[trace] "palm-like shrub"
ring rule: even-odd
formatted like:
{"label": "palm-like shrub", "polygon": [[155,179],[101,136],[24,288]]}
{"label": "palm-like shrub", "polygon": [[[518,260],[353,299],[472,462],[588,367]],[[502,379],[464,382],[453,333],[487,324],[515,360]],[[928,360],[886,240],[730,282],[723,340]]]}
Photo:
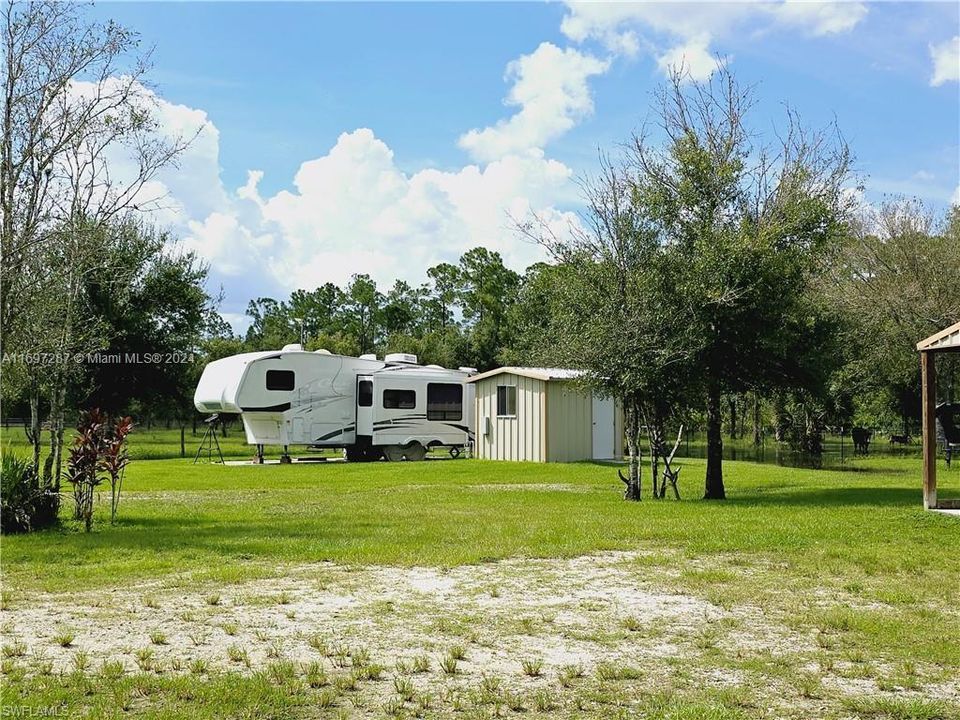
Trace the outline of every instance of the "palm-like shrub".
{"label": "palm-like shrub", "polygon": [[130,462],[130,458],[126,438],[133,430],[133,422],[131,417],[122,417],[109,424],[104,446],[100,461],[100,467],[107,475],[110,481],[111,489],[111,522],[115,521],[119,503],[125,469]]}
{"label": "palm-like shrub", "polygon": [[3,533],[26,532],[53,524],[57,520],[58,496],[45,486],[40,485],[29,460],[18,455],[9,450],[4,450],[0,462],[0,529]]}
{"label": "palm-like shrub", "polygon": [[74,518],[83,521],[88,533],[92,527],[93,507],[95,488],[108,478],[111,482],[111,520],[115,519],[119,502],[124,470],[130,459],[125,440],[134,427],[131,418],[125,417],[113,421],[98,409],[80,413],[76,435],[71,446],[67,463],[66,479],[73,485],[75,505]]}

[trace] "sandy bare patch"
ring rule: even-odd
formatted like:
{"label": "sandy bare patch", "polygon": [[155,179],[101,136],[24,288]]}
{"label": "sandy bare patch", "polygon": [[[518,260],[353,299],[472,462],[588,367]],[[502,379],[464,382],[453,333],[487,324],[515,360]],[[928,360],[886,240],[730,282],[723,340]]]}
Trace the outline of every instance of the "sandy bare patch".
{"label": "sandy bare patch", "polygon": [[[21,599],[3,614],[5,642],[12,636],[62,670],[69,671],[78,650],[88,653],[94,669],[106,660],[120,660],[128,671],[137,671],[148,647],[153,671],[186,672],[192,662],[202,659],[210,668],[252,672],[280,658],[302,663],[320,661],[334,673],[349,665],[349,653],[360,651],[384,668],[385,677],[423,655],[429,656],[432,671],[416,676],[418,687],[440,691],[458,685],[475,685],[485,677],[500,677],[506,685],[524,688],[555,687],[562,667],[579,666],[588,676],[604,665],[627,665],[659,680],[666,665],[696,666],[696,686],[728,687],[748,683],[749,677],[729,663],[711,663],[710,652],[733,658],[756,655],[813,657],[817,651],[815,640],[776,621],[758,604],[725,608],[695,596],[666,590],[680,573],[676,566],[644,563],[642,554],[617,552],[566,559],[519,559],[447,569],[367,566],[351,567],[324,563],[282,568],[279,577],[221,586],[159,583],[73,594],[43,594]],[[465,651],[454,677],[439,672],[440,659],[458,645]],[[833,681],[840,692],[861,694],[876,691],[875,683]],[[951,700],[960,699],[960,690],[950,685],[924,690]],[[524,675],[523,661],[542,661],[542,672],[537,678]],[[75,634],[71,647],[61,647],[56,640],[65,630]],[[372,692],[389,693],[393,684],[385,682]],[[697,571],[697,564],[683,562],[683,571]],[[776,697],[776,686],[763,690]]]}

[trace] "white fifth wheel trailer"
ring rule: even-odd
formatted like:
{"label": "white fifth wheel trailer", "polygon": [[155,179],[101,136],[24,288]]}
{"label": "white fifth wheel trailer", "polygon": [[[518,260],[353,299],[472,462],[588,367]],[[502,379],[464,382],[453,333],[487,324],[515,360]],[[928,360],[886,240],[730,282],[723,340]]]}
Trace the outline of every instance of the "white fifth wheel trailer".
{"label": "white fifth wheel trailer", "polygon": [[463,448],[474,440],[474,386],[465,382],[475,371],[471,368],[452,370],[433,365],[419,366],[415,355],[389,354],[381,361],[373,355],[354,357],[335,355],[325,351],[306,352],[298,345],[286,345],[282,350],[239,354],[209,363],[204,370],[193,398],[199,412],[240,414],[248,443],[256,445],[261,458],[263,445],[303,445],[325,448],[344,448],[347,460],[421,460],[430,447]]}

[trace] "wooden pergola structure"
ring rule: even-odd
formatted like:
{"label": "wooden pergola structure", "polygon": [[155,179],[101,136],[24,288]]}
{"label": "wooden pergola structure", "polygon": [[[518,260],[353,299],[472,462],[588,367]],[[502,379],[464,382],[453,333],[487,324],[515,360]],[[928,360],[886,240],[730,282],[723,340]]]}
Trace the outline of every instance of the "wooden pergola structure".
{"label": "wooden pergola structure", "polygon": [[937,499],[937,468],[936,463],[937,441],[935,413],[936,409],[936,355],[943,353],[960,353],[960,322],[959,322],[916,344],[921,358],[922,386],[923,461],[923,500],[925,509],[960,509],[960,499]]}

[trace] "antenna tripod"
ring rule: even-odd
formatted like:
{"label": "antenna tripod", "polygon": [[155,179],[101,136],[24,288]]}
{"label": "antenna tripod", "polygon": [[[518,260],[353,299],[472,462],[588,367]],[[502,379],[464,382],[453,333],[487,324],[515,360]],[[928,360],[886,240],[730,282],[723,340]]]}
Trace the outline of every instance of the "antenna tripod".
{"label": "antenna tripod", "polygon": [[222,421],[219,414],[214,414],[203,421],[207,427],[202,437],[200,445],[197,450],[194,460],[196,465],[205,448],[207,450],[208,462],[213,463],[212,454],[215,447],[218,454],[220,463],[224,465],[224,459],[217,436],[217,429]]}

